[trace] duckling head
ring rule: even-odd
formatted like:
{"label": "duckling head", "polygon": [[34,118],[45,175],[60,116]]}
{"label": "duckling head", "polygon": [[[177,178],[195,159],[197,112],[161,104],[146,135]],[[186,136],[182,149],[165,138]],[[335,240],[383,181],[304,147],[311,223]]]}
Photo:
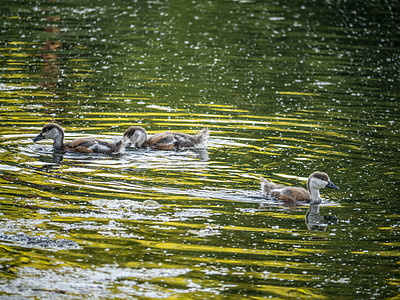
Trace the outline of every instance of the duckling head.
{"label": "duckling head", "polygon": [[322,202],[322,198],[320,197],[319,190],[323,188],[328,188],[339,189],[339,187],[334,184],[330,181],[329,177],[326,173],[322,172],[315,172],[310,175],[310,176],[307,183],[308,190],[311,196],[311,202],[317,204]]}
{"label": "duckling head", "polygon": [[313,189],[331,188],[335,189],[339,189],[339,187],[334,184],[330,181],[329,177],[326,173],[322,172],[315,172],[310,175],[310,176],[308,180],[308,185],[309,191]]}
{"label": "duckling head", "polygon": [[122,143],[123,144],[125,144],[127,140],[129,143],[135,147],[139,148],[143,146],[147,139],[147,134],[144,128],[143,128],[139,126],[130,126],[125,132],[123,136]]}
{"label": "duckling head", "polygon": [[53,139],[54,141],[54,148],[56,148],[61,147],[64,139],[64,132],[62,128],[62,127],[57,124],[53,123],[49,123],[44,126],[41,131],[39,135],[32,139],[35,142],[45,139]]}

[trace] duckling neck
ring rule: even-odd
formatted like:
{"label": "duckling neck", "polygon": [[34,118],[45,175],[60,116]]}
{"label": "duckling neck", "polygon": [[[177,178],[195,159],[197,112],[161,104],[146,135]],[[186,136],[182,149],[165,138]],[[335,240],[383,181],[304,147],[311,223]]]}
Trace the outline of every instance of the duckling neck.
{"label": "duckling neck", "polygon": [[311,198],[311,203],[313,203],[318,204],[322,202],[322,198],[320,197],[320,193],[318,188],[314,187],[314,186],[308,182],[308,190],[310,194]]}
{"label": "duckling neck", "polygon": [[311,202],[316,203],[320,203],[322,202],[322,198],[320,196],[319,189],[311,189],[310,192],[311,198]]}
{"label": "duckling neck", "polygon": [[57,134],[54,138],[54,141],[53,146],[54,150],[62,150],[64,146],[63,142],[64,138],[64,134],[62,133]]}

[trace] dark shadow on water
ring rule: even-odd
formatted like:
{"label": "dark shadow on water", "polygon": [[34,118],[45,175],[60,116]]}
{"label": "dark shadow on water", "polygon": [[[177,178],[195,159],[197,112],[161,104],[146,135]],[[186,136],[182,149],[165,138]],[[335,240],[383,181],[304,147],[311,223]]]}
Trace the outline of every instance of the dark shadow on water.
{"label": "dark shadow on water", "polygon": [[14,244],[24,247],[32,248],[49,248],[55,250],[74,249],[78,249],[81,247],[77,243],[71,240],[65,239],[54,239],[44,236],[32,236],[22,233],[8,234],[0,232],[0,240]]}

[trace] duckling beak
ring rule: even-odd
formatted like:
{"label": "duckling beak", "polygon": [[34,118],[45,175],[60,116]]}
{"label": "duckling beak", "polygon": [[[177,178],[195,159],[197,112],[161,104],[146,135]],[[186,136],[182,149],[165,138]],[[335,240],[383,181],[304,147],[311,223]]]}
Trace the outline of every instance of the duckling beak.
{"label": "duckling beak", "polygon": [[33,142],[35,142],[45,139],[45,138],[42,134],[41,132],[39,135],[34,138],[33,137]]}
{"label": "duckling beak", "polygon": [[327,185],[325,187],[329,188],[338,189],[340,188],[334,184],[330,181],[329,181]]}
{"label": "duckling beak", "polygon": [[120,150],[125,149],[127,141],[128,138],[124,136],[122,139],[123,140],[118,141],[117,144],[119,148],[118,151],[122,151]]}

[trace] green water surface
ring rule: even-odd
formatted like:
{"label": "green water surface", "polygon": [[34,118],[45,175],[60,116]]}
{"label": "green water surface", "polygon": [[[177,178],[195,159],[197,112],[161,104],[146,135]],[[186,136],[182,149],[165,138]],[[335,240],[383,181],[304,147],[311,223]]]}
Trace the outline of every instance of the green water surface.
{"label": "green water surface", "polygon": [[[0,299],[289,299],[398,299],[400,295],[399,235],[400,103],[400,10],[397,2],[390,0],[356,1],[199,1],[107,1],[44,1],[2,1],[0,15]],[[32,140],[48,122],[58,122],[65,130],[67,140],[90,136],[116,141],[130,125],[141,125],[150,134],[170,130],[194,134],[206,126],[211,130],[208,150],[170,152],[132,148],[114,155],[67,153],[53,154],[49,139],[33,144]],[[306,186],[307,177],[316,170],[327,172],[340,191],[322,190],[323,203],[319,213],[333,219],[317,230],[305,222],[309,206],[295,206],[263,199],[259,184],[261,176],[280,184]],[[161,207],[147,207],[145,200],[157,201]]]}

